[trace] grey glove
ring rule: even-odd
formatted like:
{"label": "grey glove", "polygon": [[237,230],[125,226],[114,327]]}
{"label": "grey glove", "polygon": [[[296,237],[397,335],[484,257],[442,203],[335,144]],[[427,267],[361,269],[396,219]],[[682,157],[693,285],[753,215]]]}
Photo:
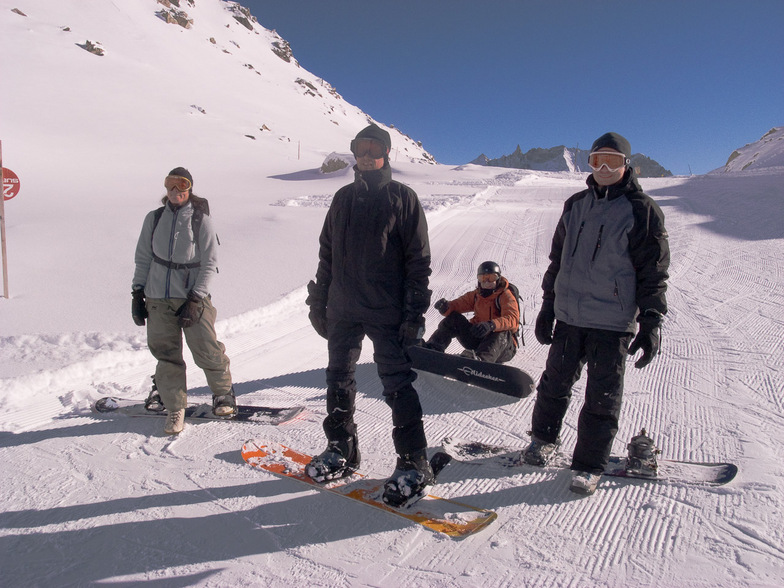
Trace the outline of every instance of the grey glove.
{"label": "grey glove", "polygon": [[182,306],[177,310],[175,314],[178,318],[178,325],[183,328],[188,328],[196,324],[200,321],[203,311],[202,298],[191,291]]}

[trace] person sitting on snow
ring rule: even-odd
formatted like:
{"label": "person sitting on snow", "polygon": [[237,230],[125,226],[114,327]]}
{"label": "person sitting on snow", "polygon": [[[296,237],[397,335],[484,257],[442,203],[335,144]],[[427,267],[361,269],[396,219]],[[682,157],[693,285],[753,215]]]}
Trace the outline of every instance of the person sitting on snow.
{"label": "person sitting on snow", "polygon": [[[520,323],[520,310],[516,295],[511,291],[509,281],[502,276],[499,265],[491,260],[481,263],[477,271],[478,287],[466,293],[454,300],[448,301],[442,298],[433,305],[445,318],[440,322],[435,332],[423,346],[443,353],[455,337],[467,349],[462,355],[493,363],[505,363],[512,359],[516,353],[518,345],[516,334]],[[469,320],[462,313],[473,312],[473,317]]]}

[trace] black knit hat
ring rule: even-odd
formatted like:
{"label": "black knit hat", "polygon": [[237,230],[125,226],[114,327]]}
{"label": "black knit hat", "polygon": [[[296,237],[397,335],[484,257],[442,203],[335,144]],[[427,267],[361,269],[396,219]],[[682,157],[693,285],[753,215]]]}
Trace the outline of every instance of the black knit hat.
{"label": "black knit hat", "polygon": [[355,141],[362,138],[375,140],[386,146],[387,151],[391,150],[391,138],[388,132],[375,124],[371,124],[359,132],[354,140],[352,141],[351,145],[352,153],[354,150]]}
{"label": "black knit hat", "polygon": [[193,183],[193,179],[190,173],[186,168],[182,167],[177,167],[169,172],[168,176],[177,176],[186,178],[190,181],[192,189]]}
{"label": "black knit hat", "polygon": [[629,141],[618,133],[609,132],[596,139],[591,148],[591,152],[607,147],[624,154],[627,158],[631,158],[631,149]]}

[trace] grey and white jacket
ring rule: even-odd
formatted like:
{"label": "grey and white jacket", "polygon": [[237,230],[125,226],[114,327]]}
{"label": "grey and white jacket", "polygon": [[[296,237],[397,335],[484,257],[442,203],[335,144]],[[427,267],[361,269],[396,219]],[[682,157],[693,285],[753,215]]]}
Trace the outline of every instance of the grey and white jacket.
{"label": "grey and white jacket", "polygon": [[[153,235],[155,209],[146,215],[137,244],[135,255],[135,270],[133,281],[133,288],[143,287],[147,298],[159,299],[172,298],[186,298],[191,290],[199,297],[208,296],[210,283],[217,271],[217,255],[218,241],[209,215],[203,215],[199,232],[199,243],[195,243],[191,218],[195,210],[190,201],[176,209],[167,203]],[[171,263],[167,265],[154,261],[154,256]],[[198,263],[198,267],[180,267],[184,265],[192,265]],[[181,266],[169,267],[176,264]]]}
{"label": "grey and white jacket", "polygon": [[633,172],[630,168],[619,183],[605,188],[597,185],[592,175],[587,179],[588,188],[567,199],[553,238],[549,265],[542,282],[543,300],[554,302],[555,319],[574,326],[625,332],[635,332],[635,319],[639,313],[662,316],[668,312],[665,293],[670,256],[663,212],[653,199],[642,191]]}

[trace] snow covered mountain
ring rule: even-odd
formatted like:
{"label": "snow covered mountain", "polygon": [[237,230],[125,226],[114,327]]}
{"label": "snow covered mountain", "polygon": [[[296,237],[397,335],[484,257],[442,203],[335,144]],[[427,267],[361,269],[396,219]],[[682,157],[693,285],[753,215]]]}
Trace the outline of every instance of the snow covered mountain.
{"label": "snow covered mountain", "polygon": [[[471,162],[475,164],[502,167],[543,171],[557,171],[580,172],[590,171],[588,164],[589,151],[577,148],[570,148],[562,145],[550,148],[533,148],[523,153],[519,145],[512,154],[492,159],[483,154]],[[665,177],[672,176],[671,172],[662,167],[658,162],[642,154],[638,153],[631,156],[631,165],[636,168],[639,177]]]}
{"label": "snow covered mountain", "polygon": [[[175,151],[183,162],[203,161],[205,152],[228,151],[263,159],[277,153],[288,159],[319,159],[338,149],[347,152],[349,140],[372,118],[344,100],[328,82],[307,71],[296,60],[288,43],[275,32],[264,28],[248,10],[236,2],[220,0],[129,0],[117,3],[100,0],[63,0],[55,2],[0,1],[0,61],[5,89],[1,98],[0,137],[14,157],[16,167],[23,168],[30,159],[61,159],[57,153],[80,153],[86,165],[115,165],[118,161],[141,158],[152,163]],[[392,160],[431,163],[435,160],[419,144],[396,129],[388,127],[393,136]],[[101,120],[101,125],[85,125],[84,120]],[[207,133],[213,143],[203,145]]]}
{"label": "snow covered mountain", "polygon": [[761,170],[769,168],[784,167],[784,127],[774,127],[758,140],[732,152],[724,166],[709,173],[726,173]]}

